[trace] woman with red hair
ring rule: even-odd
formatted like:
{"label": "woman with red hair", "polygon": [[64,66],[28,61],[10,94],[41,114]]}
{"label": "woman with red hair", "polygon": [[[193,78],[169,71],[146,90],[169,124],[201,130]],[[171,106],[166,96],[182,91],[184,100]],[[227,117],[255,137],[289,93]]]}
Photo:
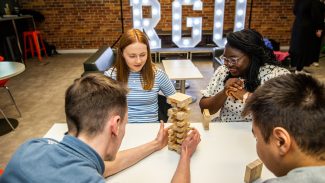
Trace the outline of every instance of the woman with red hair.
{"label": "woman with red hair", "polygon": [[137,29],[131,29],[124,33],[121,37],[117,51],[117,57],[112,68],[111,68],[103,74],[127,85],[130,90],[127,96],[129,121],[131,123],[135,123],[139,122],[143,123],[150,122],[158,122],[158,92],[161,91],[166,97],[176,93],[176,91],[172,83],[164,71],[155,66],[152,62],[149,43],[147,36],[141,31]]}

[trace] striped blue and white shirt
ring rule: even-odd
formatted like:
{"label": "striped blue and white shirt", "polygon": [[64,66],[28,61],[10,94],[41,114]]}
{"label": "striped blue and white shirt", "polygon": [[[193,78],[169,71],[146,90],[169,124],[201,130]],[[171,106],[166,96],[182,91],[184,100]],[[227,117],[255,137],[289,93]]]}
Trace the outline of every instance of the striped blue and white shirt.
{"label": "striped blue and white shirt", "polygon": [[[161,91],[166,97],[172,95],[176,93],[176,91],[171,81],[163,70],[157,68],[155,75],[155,80],[153,88],[150,90],[143,90],[141,83],[141,77],[140,72],[131,72],[130,70],[128,81],[128,87],[130,91],[127,96],[128,108],[128,119],[129,123],[141,123],[158,122],[158,92]],[[114,79],[116,79],[116,69],[111,68],[104,72],[105,75]]]}

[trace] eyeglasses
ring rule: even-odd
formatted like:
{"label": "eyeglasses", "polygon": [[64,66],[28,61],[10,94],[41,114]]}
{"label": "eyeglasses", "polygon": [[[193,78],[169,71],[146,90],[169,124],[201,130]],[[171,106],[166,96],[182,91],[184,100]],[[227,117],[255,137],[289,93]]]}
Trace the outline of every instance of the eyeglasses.
{"label": "eyeglasses", "polygon": [[223,55],[222,55],[218,58],[222,60],[224,64],[232,65],[236,65],[238,62],[244,55],[243,55],[239,57],[232,57],[228,58]]}

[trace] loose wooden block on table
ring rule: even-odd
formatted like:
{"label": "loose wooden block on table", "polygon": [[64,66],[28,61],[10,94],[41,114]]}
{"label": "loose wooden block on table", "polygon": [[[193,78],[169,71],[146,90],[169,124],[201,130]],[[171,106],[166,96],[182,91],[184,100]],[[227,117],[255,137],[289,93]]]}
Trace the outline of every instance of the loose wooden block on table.
{"label": "loose wooden block on table", "polygon": [[210,113],[208,109],[204,109],[203,112],[203,126],[205,130],[209,130],[209,124],[211,121],[211,117]]}
{"label": "loose wooden block on table", "polygon": [[263,162],[259,159],[256,160],[248,164],[246,167],[244,182],[247,183],[251,183],[261,177],[262,170],[263,164]]}

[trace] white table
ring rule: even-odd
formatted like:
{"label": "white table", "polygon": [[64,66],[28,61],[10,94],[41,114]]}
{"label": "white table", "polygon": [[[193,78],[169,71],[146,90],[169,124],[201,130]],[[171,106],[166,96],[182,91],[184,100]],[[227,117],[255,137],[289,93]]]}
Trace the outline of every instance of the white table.
{"label": "white table", "polygon": [[17,62],[2,61],[4,62],[0,62],[0,80],[7,79],[17,75],[21,73],[25,70],[25,65],[21,63]]}
{"label": "white table", "polygon": [[[10,78],[15,76],[21,73],[25,70],[25,65],[21,63],[17,62],[13,62],[4,61],[0,62],[0,80],[2,80]],[[11,118],[7,118],[3,111],[0,108],[0,112],[4,117],[4,119],[0,118],[0,123],[7,122],[11,128],[13,130],[14,130],[16,126],[12,124],[18,124],[18,120]],[[11,132],[9,131],[8,131],[4,133]],[[19,112],[18,108],[17,109]]]}
{"label": "white table", "polygon": [[[255,148],[255,140],[251,131],[251,123],[237,123],[210,123],[210,131],[204,131],[201,123],[191,123],[191,126],[197,128],[201,135],[202,140],[191,160],[191,183],[239,183],[243,182],[246,165],[258,158]],[[107,178],[107,182],[114,183],[131,183],[135,182],[148,183],[169,183],[178,164],[179,156],[176,152],[170,150],[166,147],[160,151],[154,153],[135,165],[117,174]],[[120,149],[127,149],[147,142],[155,138],[159,128],[159,123],[152,123],[148,124],[127,124],[126,133]],[[63,139],[63,135],[67,130],[67,124],[54,124],[45,136],[59,140]],[[255,182],[258,182],[275,176],[263,165],[262,178]]]}
{"label": "white table", "polygon": [[[162,62],[166,73],[170,79],[175,80],[179,80],[180,82],[180,92],[185,94],[185,81],[191,79],[202,79],[203,77],[199,70],[193,63],[191,60],[163,60]],[[192,100],[194,103],[196,99],[197,98],[192,96]]]}

